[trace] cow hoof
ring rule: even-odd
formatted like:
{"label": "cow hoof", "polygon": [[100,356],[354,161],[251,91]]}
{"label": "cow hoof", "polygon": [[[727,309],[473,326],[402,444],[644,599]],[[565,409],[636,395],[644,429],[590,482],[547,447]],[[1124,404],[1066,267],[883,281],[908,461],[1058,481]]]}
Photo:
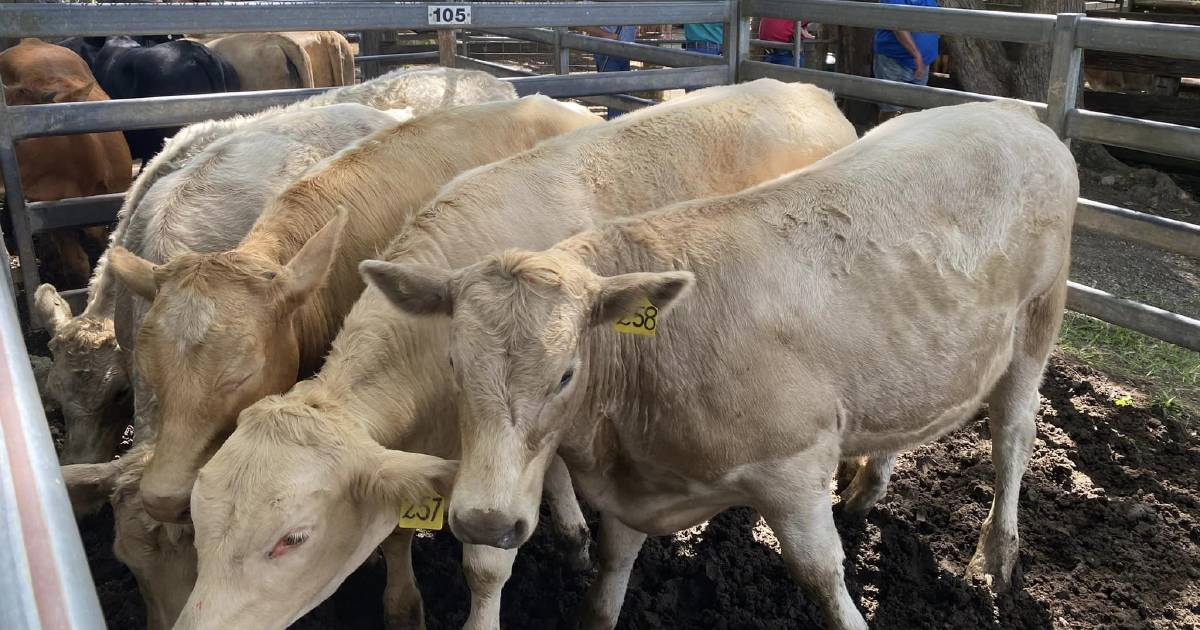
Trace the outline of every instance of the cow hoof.
{"label": "cow hoof", "polygon": [[1007,562],[1001,561],[991,561],[983,554],[977,552],[973,557],[966,571],[967,582],[986,587],[994,593],[1001,594],[1010,592],[1016,583],[1017,573],[1015,569],[1015,553],[1012,560]]}
{"label": "cow hoof", "polygon": [[849,517],[864,519],[877,502],[886,494],[887,484],[868,485],[860,482],[862,475],[858,475],[841,494],[843,512]]}

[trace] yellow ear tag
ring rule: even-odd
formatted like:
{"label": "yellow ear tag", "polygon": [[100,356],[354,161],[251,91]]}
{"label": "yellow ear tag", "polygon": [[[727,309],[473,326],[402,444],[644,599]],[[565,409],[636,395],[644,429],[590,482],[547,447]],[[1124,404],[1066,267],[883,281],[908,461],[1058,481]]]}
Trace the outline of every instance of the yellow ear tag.
{"label": "yellow ear tag", "polygon": [[405,502],[401,504],[398,527],[402,528],[413,529],[441,530],[443,525],[445,506],[444,498],[436,494],[428,497],[424,497],[422,501],[415,503]]}
{"label": "yellow ear tag", "polygon": [[658,309],[646,298],[642,298],[641,302],[634,312],[626,315],[614,322],[613,329],[619,333],[647,336],[656,336]]}

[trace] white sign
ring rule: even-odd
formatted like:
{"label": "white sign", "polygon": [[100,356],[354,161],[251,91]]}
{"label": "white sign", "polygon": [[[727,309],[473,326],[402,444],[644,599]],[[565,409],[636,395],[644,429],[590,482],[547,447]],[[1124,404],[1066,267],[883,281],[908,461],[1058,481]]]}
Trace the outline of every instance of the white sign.
{"label": "white sign", "polygon": [[428,24],[442,26],[447,25],[454,26],[471,24],[471,6],[467,5],[428,5]]}

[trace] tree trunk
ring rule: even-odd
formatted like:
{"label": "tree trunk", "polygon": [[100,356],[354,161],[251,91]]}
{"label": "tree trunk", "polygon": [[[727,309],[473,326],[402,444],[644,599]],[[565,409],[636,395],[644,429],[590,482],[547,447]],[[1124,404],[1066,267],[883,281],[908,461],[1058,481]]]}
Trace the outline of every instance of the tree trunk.
{"label": "tree trunk", "polygon": [[[1046,100],[1050,66],[1050,46],[1021,44],[952,36],[943,38],[944,49],[952,58],[954,77],[966,91],[1040,102]],[[1084,12],[1084,0],[1022,0],[1023,12],[1052,14],[1067,12]],[[983,0],[942,0],[942,6],[950,8],[984,9]]]}

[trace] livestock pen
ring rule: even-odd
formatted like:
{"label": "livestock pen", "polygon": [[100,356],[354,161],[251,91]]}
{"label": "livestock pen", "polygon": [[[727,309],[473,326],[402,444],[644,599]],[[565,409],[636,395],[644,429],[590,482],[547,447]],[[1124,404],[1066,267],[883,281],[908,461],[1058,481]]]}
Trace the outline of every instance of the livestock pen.
{"label": "livestock pen", "polygon": [[[194,32],[239,32],[326,29],[360,31],[387,29],[438,29],[440,63],[493,72],[511,81],[520,95],[537,93],[629,109],[653,103],[629,92],[698,88],[766,77],[817,84],[844,98],[925,108],[996,98],[992,96],[763,63],[749,58],[751,17],[771,17],[850,26],[918,30],[1052,47],[1050,87],[1042,103],[1032,104],[1059,138],[1112,145],[1200,161],[1200,129],[1095,112],[1079,107],[1083,50],[1200,60],[1200,27],[1093,18],[1079,14],[1043,15],[879,5],[838,0],[708,0],[581,3],[466,3],[444,4],[361,2],[195,4],[170,6],[22,4],[0,4],[0,37],[53,37]],[[103,627],[103,622],[58,470],[21,333],[16,284],[8,277],[0,298],[0,444],[0,520],[0,602],[5,628]],[[39,281],[33,236],[44,231],[112,222],[123,195],[26,204],[21,187],[14,142],[32,137],[177,125],[250,112],[299,100],[320,90],[283,91],[22,106],[0,105],[0,163],[20,261],[20,280],[27,300]],[[1072,310],[1200,352],[1200,321],[1072,283],[1067,307]],[[1080,227],[1200,259],[1200,226],[1080,198],[1076,221]],[[720,22],[726,24],[722,57],[569,33],[567,26]],[[460,53],[454,31],[479,31],[552,46],[556,75],[529,76]],[[571,74],[566,55],[572,50],[620,56],[665,68],[600,74]],[[430,60],[431,53],[402,56],[363,56],[359,62]]]}

